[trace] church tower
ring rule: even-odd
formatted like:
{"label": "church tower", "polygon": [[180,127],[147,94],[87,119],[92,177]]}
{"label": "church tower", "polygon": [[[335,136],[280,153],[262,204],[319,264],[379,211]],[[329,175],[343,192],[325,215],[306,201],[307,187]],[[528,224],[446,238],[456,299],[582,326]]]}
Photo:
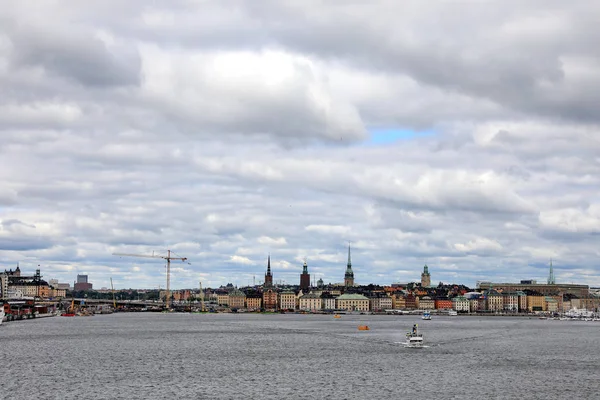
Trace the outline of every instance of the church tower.
{"label": "church tower", "polygon": [[273,286],[273,277],[271,272],[270,259],[270,253],[268,257],[267,271],[265,275],[264,286],[269,288]]}
{"label": "church tower", "polygon": [[300,276],[300,289],[304,290],[308,290],[308,289],[310,285],[310,274],[308,273],[307,266],[307,260],[305,259],[304,261],[302,274]]}
{"label": "church tower", "polygon": [[423,272],[421,275],[421,286],[424,287],[428,287],[431,285],[431,281],[430,274],[428,270],[428,266],[426,265],[425,264]]}
{"label": "church tower", "polygon": [[351,261],[351,255],[350,244],[348,247],[348,259],[347,266],[344,279],[344,286],[347,287],[353,287],[354,285],[354,275],[352,270]]}

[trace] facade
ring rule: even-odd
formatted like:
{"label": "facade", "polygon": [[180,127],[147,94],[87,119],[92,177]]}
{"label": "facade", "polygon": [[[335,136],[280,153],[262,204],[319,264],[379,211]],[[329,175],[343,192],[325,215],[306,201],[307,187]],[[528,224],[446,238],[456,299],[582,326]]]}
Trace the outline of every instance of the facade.
{"label": "facade", "polygon": [[546,305],[545,296],[541,295],[527,295],[527,310],[530,312],[542,311],[546,311]]}
{"label": "facade", "polygon": [[492,287],[497,290],[506,291],[520,291],[531,290],[546,295],[554,295],[571,294],[581,298],[589,296],[589,285],[561,284],[539,284],[534,281],[521,281],[526,283],[517,284],[513,283],[502,283],[480,282],[478,285],[480,289],[486,289]]}
{"label": "facade", "polygon": [[228,304],[230,308],[237,308],[237,309],[246,307],[245,306],[246,300],[246,296],[243,292],[236,288],[230,292],[229,293]]}
{"label": "facade", "polygon": [[410,293],[406,295],[404,299],[405,303],[405,309],[411,310],[417,308],[417,297]]}
{"label": "facade", "polygon": [[279,305],[280,309],[285,310],[297,310],[297,297],[295,292],[291,290],[283,290],[279,295]]}
{"label": "facade", "polygon": [[307,294],[303,295],[299,298],[299,309],[307,311],[316,311],[322,309],[322,301],[320,296],[316,294],[312,293]]}
{"label": "facade", "polygon": [[341,310],[352,311],[369,311],[369,299],[363,295],[357,294],[343,294],[337,298],[336,304],[336,308]]}
{"label": "facade", "polygon": [[229,294],[227,291],[223,290],[220,290],[216,292],[217,302],[217,304],[221,306],[225,306],[229,305]]}
{"label": "facade", "polygon": [[336,308],[336,296],[335,296],[328,292],[323,292],[321,295],[322,302],[323,306],[323,309],[328,310],[335,310]]}
{"label": "facade", "polygon": [[264,309],[269,310],[274,310],[277,308],[277,304],[278,296],[276,291],[270,288],[263,291],[263,299],[262,301]]}
{"label": "facade", "polygon": [[249,310],[260,310],[262,306],[262,295],[257,293],[253,294],[250,294],[246,295],[246,308]]}
{"label": "facade", "polygon": [[392,308],[398,310],[402,310],[406,308],[406,301],[405,296],[401,293],[397,292],[391,296],[392,302]]}
{"label": "facade", "polygon": [[517,312],[519,309],[519,297],[516,292],[504,292],[502,293],[503,303],[503,310],[509,312]]}
{"label": "facade", "polygon": [[385,310],[392,309],[392,299],[387,294],[383,293],[373,293],[370,297],[369,295],[370,310],[376,312],[380,312]]}
{"label": "facade", "polygon": [[428,266],[426,265],[425,264],[423,272],[421,275],[421,286],[424,287],[429,287],[431,284],[431,279],[430,274],[428,270]]}
{"label": "facade", "polygon": [[439,299],[435,299],[434,301],[435,305],[435,309],[448,310],[449,310],[453,309],[453,305],[452,300],[445,298],[441,298]]}
{"label": "facade", "polygon": [[462,296],[457,296],[452,299],[452,307],[455,311],[460,312],[469,312],[470,310],[469,301],[466,297]]}
{"label": "facade", "polygon": [[307,262],[305,259],[303,266],[303,271],[301,275],[300,276],[300,289],[306,291],[307,291],[310,286],[310,274],[308,273],[307,266]]}
{"label": "facade", "polygon": [[88,282],[88,275],[79,275],[78,273],[76,282],[74,284],[74,290],[77,291],[83,291],[92,290],[92,284]]}
{"label": "facade", "polygon": [[422,296],[424,297],[417,297],[416,300],[416,305],[418,309],[423,310],[431,310],[435,309],[435,303],[433,299],[431,297],[427,296]]}
{"label": "facade", "polygon": [[500,293],[493,289],[490,289],[483,292],[483,296],[485,299],[485,305],[484,309],[491,312],[498,312],[502,311],[504,306],[503,303],[503,297]]}
{"label": "facade", "polygon": [[354,276],[351,264],[351,255],[350,244],[348,247],[348,256],[347,267],[345,272],[344,281],[344,286],[347,287],[353,287],[354,285]]}
{"label": "facade", "polygon": [[266,288],[271,288],[273,285],[273,277],[271,272],[270,259],[270,253],[268,257],[267,271],[265,275],[264,286]]}

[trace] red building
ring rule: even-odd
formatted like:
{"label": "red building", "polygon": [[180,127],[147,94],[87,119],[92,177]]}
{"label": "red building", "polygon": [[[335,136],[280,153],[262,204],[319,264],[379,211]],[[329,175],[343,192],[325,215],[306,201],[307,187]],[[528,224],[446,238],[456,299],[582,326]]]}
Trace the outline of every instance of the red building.
{"label": "red building", "polygon": [[435,309],[452,309],[452,301],[449,299],[435,299]]}
{"label": "red building", "polygon": [[310,274],[308,274],[307,267],[307,261],[305,260],[304,262],[302,275],[301,273],[300,278],[300,289],[304,290],[308,290],[310,286]]}

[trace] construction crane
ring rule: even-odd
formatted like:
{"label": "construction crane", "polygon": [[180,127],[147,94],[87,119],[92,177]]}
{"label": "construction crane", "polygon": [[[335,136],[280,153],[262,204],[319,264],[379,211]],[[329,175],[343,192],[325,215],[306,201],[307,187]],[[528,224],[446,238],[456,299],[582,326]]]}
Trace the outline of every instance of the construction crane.
{"label": "construction crane", "polygon": [[115,297],[114,289],[113,285],[112,276],[110,279],[111,284],[111,288],[113,303],[113,311],[115,312],[117,311],[117,307]]}
{"label": "construction crane", "polygon": [[200,280],[199,285],[199,289],[200,293],[199,293],[201,304],[201,311],[203,312],[205,311],[204,298],[204,294],[202,290],[202,285]]}
{"label": "construction crane", "polygon": [[170,307],[170,266],[171,260],[179,260],[183,262],[187,261],[187,257],[171,257],[171,250],[168,250],[167,256],[155,255],[145,255],[122,253],[113,253],[114,256],[125,256],[134,257],[155,258],[159,258],[167,260],[166,283],[166,309],[168,310]]}

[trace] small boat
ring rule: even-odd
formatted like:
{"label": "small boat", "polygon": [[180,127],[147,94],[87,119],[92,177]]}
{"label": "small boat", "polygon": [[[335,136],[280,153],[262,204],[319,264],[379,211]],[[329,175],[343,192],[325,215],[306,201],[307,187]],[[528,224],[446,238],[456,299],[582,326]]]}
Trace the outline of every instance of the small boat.
{"label": "small boat", "polygon": [[75,313],[65,312],[61,314],[61,316],[66,317],[75,317],[76,315]]}
{"label": "small boat", "polygon": [[423,320],[431,320],[431,315],[429,311],[424,311],[422,317]]}
{"label": "small boat", "polygon": [[456,316],[458,315],[457,311],[453,310],[449,310],[448,313],[449,316]]}
{"label": "small boat", "polygon": [[337,319],[341,318],[341,315],[337,314],[336,315],[335,313],[334,318]]}
{"label": "small boat", "polygon": [[2,307],[0,307],[0,325],[1,325],[5,316],[4,305],[2,304],[1,303]]}
{"label": "small boat", "polygon": [[370,328],[366,325],[362,325],[358,327],[358,330],[364,331],[366,330],[370,330]]}
{"label": "small boat", "polygon": [[406,333],[406,338],[405,347],[416,348],[422,348],[424,343],[423,336],[423,335],[418,332],[418,326],[416,323],[413,327],[412,332],[410,332]]}

